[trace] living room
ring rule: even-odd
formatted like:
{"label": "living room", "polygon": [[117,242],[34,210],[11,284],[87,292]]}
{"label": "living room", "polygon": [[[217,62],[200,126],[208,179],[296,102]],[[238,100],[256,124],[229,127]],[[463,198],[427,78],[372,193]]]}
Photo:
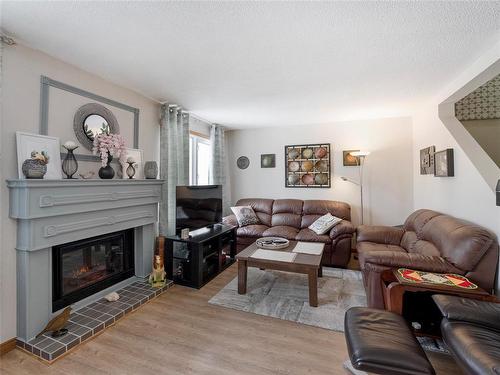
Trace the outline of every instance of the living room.
{"label": "living room", "polygon": [[495,374],[500,366],[498,278],[500,219],[500,1],[443,2],[234,2],[206,1],[28,2],[2,1],[1,8],[1,154],[0,369],[5,374],[77,373],[288,374]]}

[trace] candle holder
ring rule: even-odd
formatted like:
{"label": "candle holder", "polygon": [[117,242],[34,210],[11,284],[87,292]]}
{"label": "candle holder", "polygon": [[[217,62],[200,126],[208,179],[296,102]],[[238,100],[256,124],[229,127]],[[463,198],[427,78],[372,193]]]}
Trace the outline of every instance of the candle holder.
{"label": "candle holder", "polygon": [[136,171],[134,167],[135,162],[131,162],[127,161],[128,167],[126,169],[127,177],[128,175],[129,179],[133,179],[134,175],[135,175]]}
{"label": "candle holder", "polygon": [[74,154],[74,150],[79,147],[72,142],[66,142],[62,147],[66,149],[67,153],[62,163],[62,170],[65,175],[67,179],[74,179],[73,176],[78,170],[78,163]]}

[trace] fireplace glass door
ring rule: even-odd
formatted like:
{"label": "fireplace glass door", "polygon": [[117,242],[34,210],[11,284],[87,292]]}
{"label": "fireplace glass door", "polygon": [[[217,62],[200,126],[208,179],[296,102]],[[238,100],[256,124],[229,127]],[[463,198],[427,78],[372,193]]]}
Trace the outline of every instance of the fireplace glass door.
{"label": "fireplace glass door", "polygon": [[129,277],[134,276],[133,251],[133,229],[66,244],[53,248],[53,264],[54,268],[53,289],[53,312],[61,308],[84,298]]}

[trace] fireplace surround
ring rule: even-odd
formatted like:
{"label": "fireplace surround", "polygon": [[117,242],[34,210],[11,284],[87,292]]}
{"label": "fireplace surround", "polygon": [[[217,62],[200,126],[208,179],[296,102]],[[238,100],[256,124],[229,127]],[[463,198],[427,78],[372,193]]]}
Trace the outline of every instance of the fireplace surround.
{"label": "fireplace surround", "polygon": [[133,275],[73,304],[74,309],[80,308],[100,298],[105,294],[147,277],[151,271],[155,237],[158,218],[158,204],[161,198],[162,180],[71,180],[7,180],[9,191],[9,216],[17,221],[17,241],[16,245],[17,265],[17,337],[25,343],[30,340],[45,327],[47,323],[58,311],[53,309],[53,248],[58,246],[126,230],[133,231]]}

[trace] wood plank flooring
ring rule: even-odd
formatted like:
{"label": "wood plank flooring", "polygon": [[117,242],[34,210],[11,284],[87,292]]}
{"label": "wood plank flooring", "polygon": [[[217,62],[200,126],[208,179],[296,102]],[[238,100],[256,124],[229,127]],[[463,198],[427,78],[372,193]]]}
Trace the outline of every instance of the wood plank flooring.
{"label": "wood plank flooring", "polygon": [[[208,304],[208,300],[237,275],[234,264],[200,291],[175,285],[164,294],[122,320],[105,332],[49,366],[17,349],[0,358],[0,371],[1,375],[44,374],[186,374],[345,374],[342,365],[347,357],[344,334],[281,320],[228,309]],[[451,357],[439,354],[430,354],[430,358],[439,375],[460,373]]]}

